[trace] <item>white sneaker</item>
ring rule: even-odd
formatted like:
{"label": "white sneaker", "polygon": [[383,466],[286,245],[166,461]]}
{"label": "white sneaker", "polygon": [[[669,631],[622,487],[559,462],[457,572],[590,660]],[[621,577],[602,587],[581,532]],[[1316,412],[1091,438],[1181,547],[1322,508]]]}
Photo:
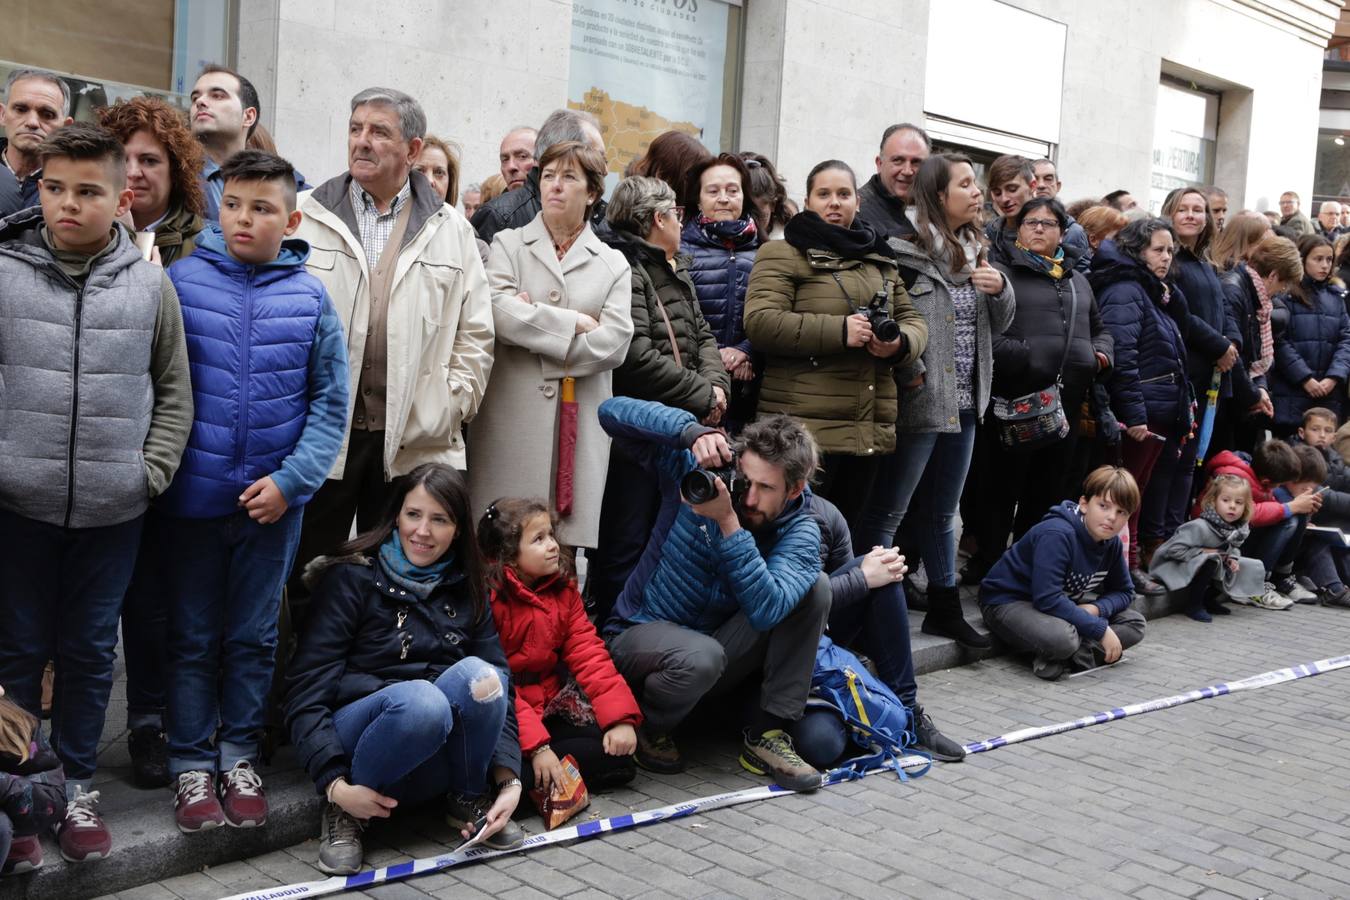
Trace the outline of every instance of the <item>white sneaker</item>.
{"label": "white sneaker", "polygon": [[1266,609],[1277,610],[1286,610],[1294,605],[1294,601],[1280,594],[1270,582],[1264,584],[1264,591],[1261,595],[1251,598],[1253,605]]}
{"label": "white sneaker", "polygon": [[1318,595],[1304,587],[1296,578],[1289,577],[1282,580],[1276,590],[1291,601],[1297,603],[1315,603]]}

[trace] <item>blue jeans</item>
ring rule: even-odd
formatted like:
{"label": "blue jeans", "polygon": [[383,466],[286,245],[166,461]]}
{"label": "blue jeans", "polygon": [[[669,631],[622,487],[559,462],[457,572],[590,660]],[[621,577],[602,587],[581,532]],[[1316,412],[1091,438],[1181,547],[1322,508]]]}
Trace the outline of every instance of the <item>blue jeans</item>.
{"label": "blue jeans", "polygon": [[291,508],[275,523],[260,526],[242,510],[226,516],[208,519],[175,519],[163,530],[158,554],[163,561],[163,581],[169,613],[168,634],[167,734],[170,772],[229,770],[240,760],[256,761],[274,667],[282,586],[290,573],[300,536],[303,508]]}
{"label": "blue jeans", "polygon": [[[828,622],[830,636],[836,643],[862,652],[874,660],[879,677],[909,708],[915,705],[917,692],[909,637],[910,629],[906,602],[902,586],[897,582],[871,590],[855,603],[842,607],[836,602],[832,608]],[[831,575],[850,570],[862,564],[862,557],[857,557]]]}
{"label": "blue jeans", "polygon": [[897,449],[889,458],[889,466],[878,475],[872,497],[854,535],[855,553],[863,554],[875,546],[891,546],[913,502],[916,514],[907,531],[916,534],[930,585],[941,587],[956,586],[955,564],[956,546],[954,521],[970,462],[976,433],[976,419],[972,409],[960,413],[960,432],[949,433],[897,434]]}
{"label": "blue jeans", "polygon": [[91,782],[112,685],[119,617],[126,589],[131,579],[142,530],[143,515],[118,525],[80,529],[64,528],[0,511],[0,608],[5,612],[0,634],[0,682],[14,701],[34,715],[40,714],[41,675],[48,659],[56,664],[50,743],[64,765],[69,792],[77,785],[87,789]]}
{"label": "blue jeans", "polygon": [[[340,708],[333,716],[333,725],[351,763],[350,783],[366,786],[402,802],[417,803],[451,792],[476,797],[486,792],[488,768],[506,719],[509,697],[498,670],[478,657],[466,657],[445,671],[434,683],[420,679],[391,685]],[[495,693],[484,679],[490,676],[496,681]]]}
{"label": "blue jeans", "polygon": [[[1307,523],[1307,516],[1296,515],[1267,526],[1252,528],[1242,547],[1242,555],[1261,560],[1265,567],[1267,581],[1274,580],[1275,573],[1283,574],[1292,570],[1293,562],[1301,544],[1301,538]],[[1275,499],[1286,503],[1293,498],[1282,486],[1273,491]]]}

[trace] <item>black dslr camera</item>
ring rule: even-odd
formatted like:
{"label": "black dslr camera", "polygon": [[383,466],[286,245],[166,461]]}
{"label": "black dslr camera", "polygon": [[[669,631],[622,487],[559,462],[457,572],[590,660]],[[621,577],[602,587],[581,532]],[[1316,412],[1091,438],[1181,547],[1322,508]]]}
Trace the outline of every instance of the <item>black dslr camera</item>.
{"label": "black dslr camera", "polygon": [[710,501],[716,497],[716,483],[719,479],[726,484],[734,506],[738,507],[747,487],[744,477],[740,473],[736,465],[736,459],[733,454],[732,461],[725,466],[710,469],[696,468],[685,474],[680,482],[680,491],[683,498],[693,506]]}
{"label": "black dslr camera", "polygon": [[900,328],[898,324],[886,311],[886,307],[889,297],[889,292],[884,289],[877,292],[864,309],[859,312],[866,316],[876,339],[884,344],[894,341],[900,334]]}

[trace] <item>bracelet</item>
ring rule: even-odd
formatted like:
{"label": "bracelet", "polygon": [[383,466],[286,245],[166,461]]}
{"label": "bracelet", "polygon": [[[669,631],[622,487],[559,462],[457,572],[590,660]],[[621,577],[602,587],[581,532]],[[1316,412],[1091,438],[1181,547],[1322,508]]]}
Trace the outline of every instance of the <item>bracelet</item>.
{"label": "bracelet", "polygon": [[346,783],[346,779],[342,776],[338,776],[329,783],[326,789],[325,794],[326,798],[329,803],[333,803],[333,793],[336,786],[340,783]]}
{"label": "bracelet", "polygon": [[499,782],[496,786],[499,792],[510,787],[522,788],[522,783],[519,777],[513,777]]}
{"label": "bracelet", "polygon": [[544,743],[533,750],[530,754],[531,759],[546,751],[552,750],[549,743]]}

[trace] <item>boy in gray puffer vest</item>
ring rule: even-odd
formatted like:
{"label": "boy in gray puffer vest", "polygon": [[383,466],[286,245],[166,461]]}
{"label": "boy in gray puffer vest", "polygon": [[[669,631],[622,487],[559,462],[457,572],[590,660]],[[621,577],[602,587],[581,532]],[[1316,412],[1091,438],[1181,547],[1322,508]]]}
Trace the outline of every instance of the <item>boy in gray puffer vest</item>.
{"label": "boy in gray puffer vest", "polygon": [[72,863],[104,858],[111,850],[111,837],[97,810],[98,792],[89,792],[111,687],[120,610],[135,560],[148,501],[166,488],[179,463],[193,418],[186,348],[178,297],[163,270],[145,260],[117,219],[129,209],[134,193],[126,187],[124,148],[114,135],[100,127],[77,123],[54,131],[39,148],[43,169],[40,206],[0,221],[0,459],[0,545],[0,581],[7,620],[0,632],[0,679],[16,702],[34,715],[40,712],[41,670],[54,657],[57,678],[50,740],[65,769],[68,805],[58,835],[62,855]]}

